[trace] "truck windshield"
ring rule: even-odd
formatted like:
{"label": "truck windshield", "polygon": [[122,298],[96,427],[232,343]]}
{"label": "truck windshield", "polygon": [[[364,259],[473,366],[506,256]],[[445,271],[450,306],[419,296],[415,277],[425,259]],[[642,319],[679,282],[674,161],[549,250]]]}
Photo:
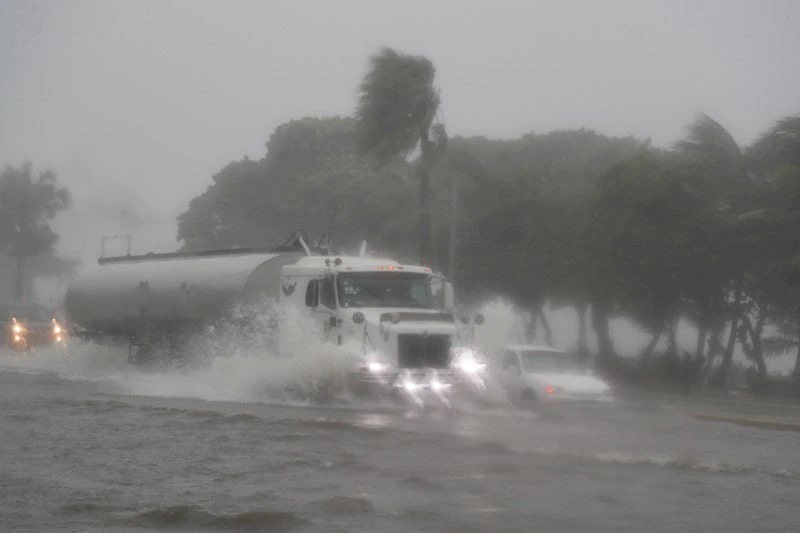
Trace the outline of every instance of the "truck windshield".
{"label": "truck windshield", "polygon": [[427,275],[410,273],[384,272],[341,273],[337,279],[339,302],[341,307],[399,307],[432,308],[434,304]]}

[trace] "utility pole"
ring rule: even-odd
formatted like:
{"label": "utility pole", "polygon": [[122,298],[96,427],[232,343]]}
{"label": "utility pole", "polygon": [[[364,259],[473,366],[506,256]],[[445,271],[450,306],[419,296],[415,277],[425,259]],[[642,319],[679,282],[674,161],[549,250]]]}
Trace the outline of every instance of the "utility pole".
{"label": "utility pole", "polygon": [[448,269],[448,275],[450,283],[453,284],[455,275],[456,237],[457,211],[458,195],[458,178],[454,175],[451,180],[451,196],[450,223],[449,246],[449,251],[448,258],[449,262]]}

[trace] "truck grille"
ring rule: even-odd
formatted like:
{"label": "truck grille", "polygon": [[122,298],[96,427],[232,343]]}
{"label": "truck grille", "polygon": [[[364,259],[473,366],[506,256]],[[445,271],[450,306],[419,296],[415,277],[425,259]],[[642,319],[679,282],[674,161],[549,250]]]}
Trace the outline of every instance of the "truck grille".
{"label": "truck grille", "polygon": [[450,336],[445,334],[432,334],[428,335],[414,334],[398,334],[398,368],[448,368],[451,341]]}

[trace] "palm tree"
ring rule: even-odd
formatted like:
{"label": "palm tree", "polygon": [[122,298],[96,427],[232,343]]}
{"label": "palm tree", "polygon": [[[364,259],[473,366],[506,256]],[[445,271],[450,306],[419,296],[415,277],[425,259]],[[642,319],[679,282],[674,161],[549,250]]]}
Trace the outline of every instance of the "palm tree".
{"label": "palm tree", "polygon": [[759,207],[744,213],[738,217],[756,232],[764,242],[769,243],[771,253],[767,254],[766,274],[779,282],[774,300],[776,315],[774,319],[780,334],[764,340],[781,349],[771,351],[778,353],[790,350],[791,341],[787,345],[787,340],[794,339],[797,352],[793,376],[800,378],[800,291],[800,114],[781,119],[755,142],[748,152],[751,162],[761,178],[763,194],[759,198]]}
{"label": "palm tree", "polygon": [[422,264],[429,264],[431,257],[431,197],[430,170],[446,150],[447,136],[443,125],[434,122],[440,103],[439,90],[434,87],[435,67],[426,57],[401,54],[389,48],[384,48],[370,59],[370,67],[359,88],[359,98],[356,113],[358,124],[358,146],[363,155],[369,154],[375,158],[379,166],[383,166],[393,159],[408,156],[419,146],[420,154],[416,169],[419,186],[419,256]]}
{"label": "palm tree", "polygon": [[58,187],[55,174],[50,169],[40,173],[38,179],[34,179],[31,164],[26,162],[21,168],[6,167],[0,175],[0,246],[8,246],[11,254],[16,258],[15,297],[16,301],[25,301],[25,275],[26,261],[30,258],[51,250],[58,237],[50,227],[49,222],[58,212],[67,208],[70,202],[69,192],[64,188]]}
{"label": "palm tree", "polygon": [[[720,219],[724,221],[723,231],[730,237],[737,211],[748,198],[747,194],[753,182],[746,155],[730,133],[720,124],[707,115],[702,113],[689,125],[686,139],[676,144],[677,150],[688,157],[702,168],[706,178],[707,193],[711,195],[711,202]],[[742,295],[740,272],[732,272],[732,278],[726,285],[733,284],[733,301],[727,307],[730,312],[730,330],[722,362],[708,383],[718,386],[724,386],[732,363],[734,351],[740,326]],[[705,324],[699,324],[701,336],[705,329]]]}

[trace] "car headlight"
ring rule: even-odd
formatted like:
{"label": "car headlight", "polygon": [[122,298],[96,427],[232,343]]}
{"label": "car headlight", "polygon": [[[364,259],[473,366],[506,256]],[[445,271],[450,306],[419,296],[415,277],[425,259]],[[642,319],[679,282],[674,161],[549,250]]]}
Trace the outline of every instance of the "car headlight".
{"label": "car headlight", "polygon": [[389,368],[388,364],[378,361],[370,361],[366,363],[367,369],[374,374],[378,374],[386,372]]}

